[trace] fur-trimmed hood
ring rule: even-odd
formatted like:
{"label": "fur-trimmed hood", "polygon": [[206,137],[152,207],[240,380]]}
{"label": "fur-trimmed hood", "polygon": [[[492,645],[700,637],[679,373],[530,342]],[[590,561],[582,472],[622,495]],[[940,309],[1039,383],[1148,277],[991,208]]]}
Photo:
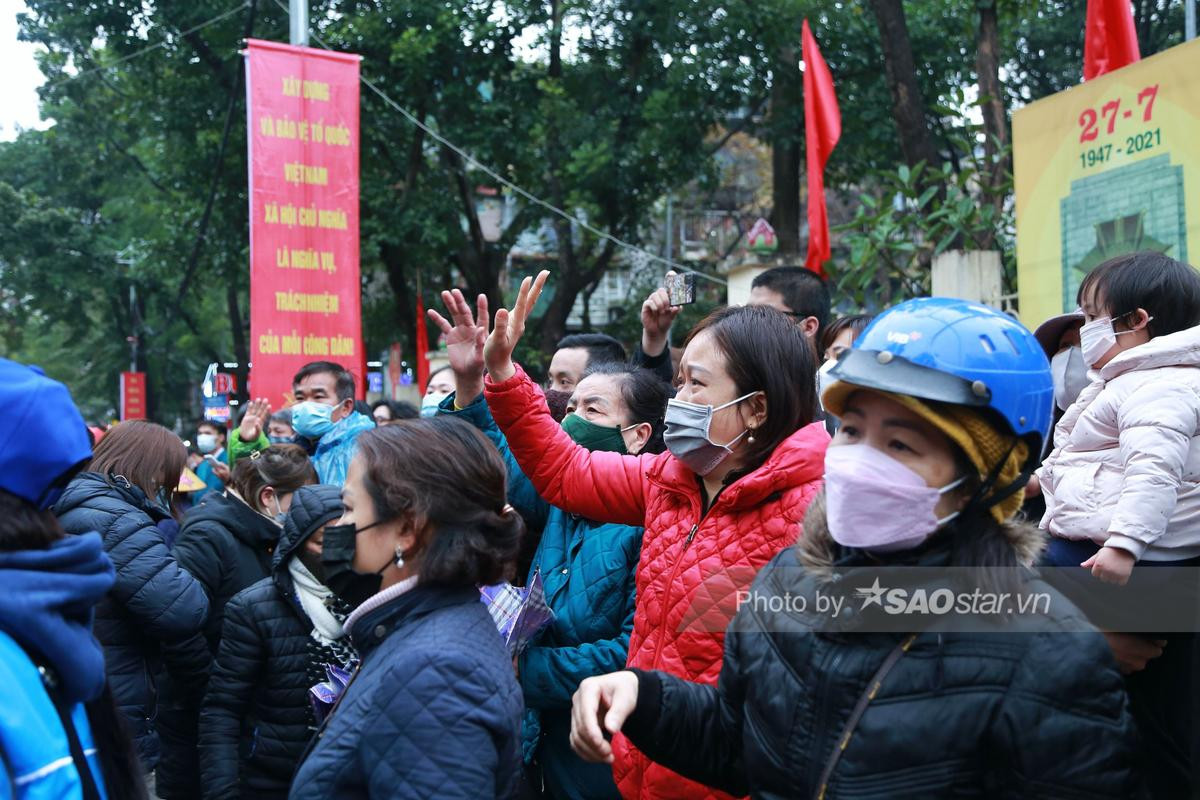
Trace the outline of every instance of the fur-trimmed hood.
{"label": "fur-trimmed hood", "polygon": [[[827,571],[844,558],[850,551],[833,540],[828,528],[826,512],[825,492],[823,488],[808,507],[803,524],[803,535],[795,546],[800,564],[810,570]],[[1034,566],[1046,544],[1046,533],[1028,522],[1014,520],[999,526],[1014,553],[1017,563],[1023,566]]]}

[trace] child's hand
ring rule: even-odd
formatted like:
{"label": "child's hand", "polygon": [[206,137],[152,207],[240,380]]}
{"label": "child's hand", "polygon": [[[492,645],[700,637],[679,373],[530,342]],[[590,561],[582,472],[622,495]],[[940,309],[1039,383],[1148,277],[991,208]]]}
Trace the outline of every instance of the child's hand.
{"label": "child's hand", "polygon": [[1104,582],[1120,585],[1125,585],[1128,581],[1137,558],[1124,549],[1106,546],[1101,548],[1095,555],[1080,565],[1085,568],[1090,568],[1094,577]]}

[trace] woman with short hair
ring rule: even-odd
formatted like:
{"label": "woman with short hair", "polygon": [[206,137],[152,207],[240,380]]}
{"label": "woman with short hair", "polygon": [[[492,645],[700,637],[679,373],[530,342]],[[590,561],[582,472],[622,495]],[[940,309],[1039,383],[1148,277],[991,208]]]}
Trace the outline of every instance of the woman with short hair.
{"label": "woman with short hair", "polygon": [[509,578],[525,526],[520,516],[507,504],[505,467],[492,444],[472,426],[457,420],[434,417],[380,428],[362,434],[343,492],[345,511],[338,525],[325,527],[321,552],[325,584],[355,609],[343,625],[362,661],[296,774],[290,795],[293,800],[444,797],[509,798],[515,793],[520,767],[520,722],[524,703],[512,670],[512,660],[477,589]]}

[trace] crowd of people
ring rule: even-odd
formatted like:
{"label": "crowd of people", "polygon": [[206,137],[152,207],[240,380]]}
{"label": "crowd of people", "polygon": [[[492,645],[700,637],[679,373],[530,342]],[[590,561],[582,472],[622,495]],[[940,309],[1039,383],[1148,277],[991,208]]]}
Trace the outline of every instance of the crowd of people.
{"label": "crowd of people", "polygon": [[[0,359],[0,396],[9,402],[0,443],[0,794],[3,798],[297,798],[591,798],[1200,797],[1196,631],[1154,620],[1103,631],[1096,604],[1154,595],[1169,567],[1200,567],[1200,272],[1168,256],[1143,251],[1101,263],[1080,285],[1077,311],[1047,320],[1033,333],[1007,314],[962,300],[918,297],[878,313],[832,317],[829,287],[804,268],[773,268],[756,278],[748,305],[719,308],[683,336],[665,288],[646,297],[634,352],[604,333],[566,336],[536,380],[513,357],[550,273],[524,280],[511,309],[449,289],[429,318],[443,332],[449,364],[429,377],[419,407],[391,400],[361,404],[353,375],[336,362],[310,362],[293,377],[294,405],[250,401],[235,428],[200,422],[192,453],[176,433],[146,420],[89,429],[64,386],[32,367]],[[974,574],[980,587],[1052,598],[1037,618],[975,612],[964,626],[921,614],[888,622],[842,570],[901,571],[909,590],[937,594],[948,574]],[[514,638],[489,587],[508,587],[549,621]],[[205,485],[185,503],[177,491],[189,465]],[[795,599],[854,602],[833,616]]]}

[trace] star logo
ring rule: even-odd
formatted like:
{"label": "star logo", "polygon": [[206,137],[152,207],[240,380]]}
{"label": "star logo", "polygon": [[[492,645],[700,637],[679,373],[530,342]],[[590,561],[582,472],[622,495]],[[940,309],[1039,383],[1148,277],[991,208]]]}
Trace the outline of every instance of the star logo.
{"label": "star logo", "polygon": [[854,595],[864,598],[860,610],[864,609],[871,604],[876,604],[883,608],[882,597],[886,590],[885,588],[881,587],[878,577],[876,577],[871,587],[858,587]]}

